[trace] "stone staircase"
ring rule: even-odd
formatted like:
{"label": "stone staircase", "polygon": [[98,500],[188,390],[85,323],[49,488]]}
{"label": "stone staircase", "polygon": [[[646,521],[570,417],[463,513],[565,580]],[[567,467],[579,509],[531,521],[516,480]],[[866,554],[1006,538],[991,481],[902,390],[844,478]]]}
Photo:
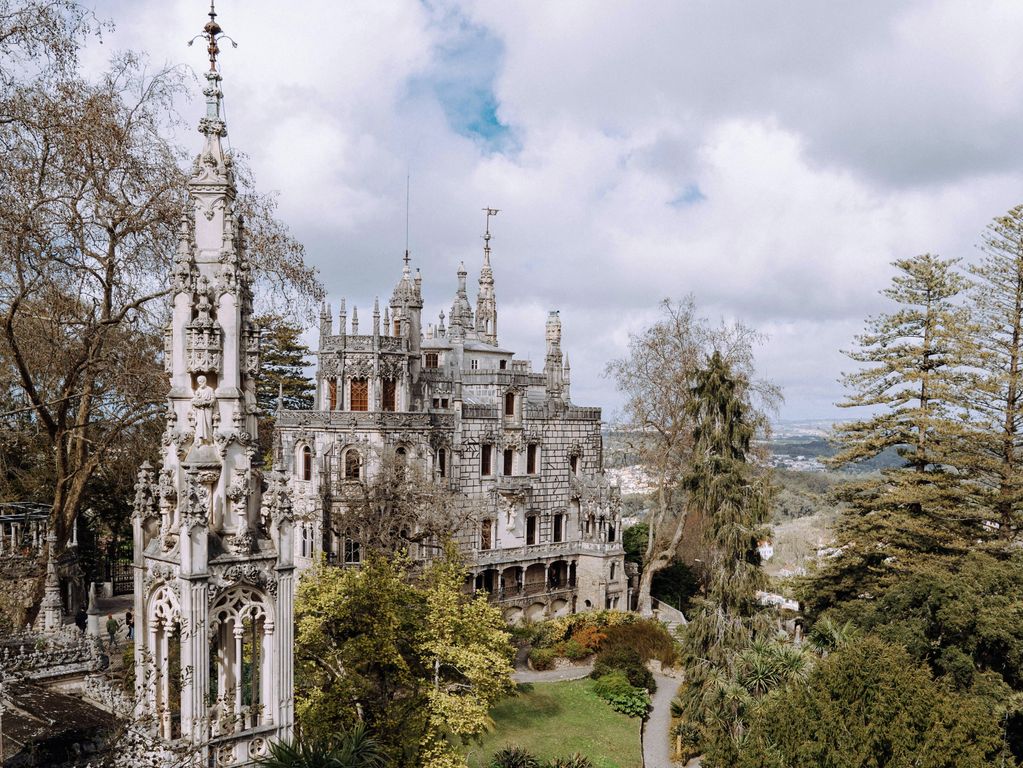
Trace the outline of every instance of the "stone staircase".
{"label": "stone staircase", "polygon": [[677,609],[652,597],[652,605],[654,616],[668,628],[669,632],[674,633],[678,627],[688,623],[683,613]]}

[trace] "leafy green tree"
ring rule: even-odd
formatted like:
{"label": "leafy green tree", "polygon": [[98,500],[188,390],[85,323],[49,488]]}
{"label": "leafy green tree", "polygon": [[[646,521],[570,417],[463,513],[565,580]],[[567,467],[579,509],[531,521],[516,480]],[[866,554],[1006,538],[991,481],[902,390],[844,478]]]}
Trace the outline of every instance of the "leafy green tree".
{"label": "leafy green tree", "polygon": [[706,598],[697,600],[689,624],[680,630],[682,658],[688,673],[675,707],[682,718],[703,728],[705,746],[737,744],[742,738],[749,701],[763,692],[747,688],[741,680],[743,653],[770,632],[770,612],[759,605],[757,593],[767,585],[756,545],[767,533],[769,485],[765,476],[749,463],[754,428],[747,398],[748,388],[720,354],[714,353],[698,374],[689,408],[695,425],[693,462],[685,478],[688,506],[702,509],[708,523],[705,529],[711,557]]}
{"label": "leafy green tree", "polygon": [[500,612],[490,605],[485,594],[468,597],[463,592],[468,574],[458,559],[456,550],[449,545],[445,558],[435,561],[427,568],[419,587],[425,594],[426,610],[420,638],[421,660],[429,675],[427,690],[429,714],[420,757],[422,764],[430,766],[464,766],[464,760],[456,745],[483,734],[490,722],[489,709],[512,690],[510,634]]}
{"label": "leafy green tree", "polygon": [[[702,529],[701,511],[685,503],[684,477],[691,460],[693,448],[693,412],[690,407],[696,374],[709,354],[716,351],[739,373],[747,395],[755,394],[769,406],[781,396],[774,386],[753,380],[753,345],[762,338],[754,331],[740,324],[714,327],[698,315],[692,296],[680,301],[664,300],[661,317],[648,329],[630,338],[628,356],[610,363],[606,371],[626,398],[621,429],[625,439],[627,452],[638,457],[653,480],[652,504],[647,520],[650,532],[644,553],[637,599],[640,612],[648,616],[652,609],[651,599],[653,578],[677,557],[684,532]],[[747,414],[748,422],[767,427],[764,415],[751,408]]]}
{"label": "leafy green tree", "polygon": [[493,703],[510,689],[511,651],[508,634],[498,610],[481,598],[464,593],[464,572],[450,555],[413,579],[407,561],[370,550],[361,568],[319,567],[301,581],[296,606],[296,713],[303,734],[317,740],[362,721],[379,742],[390,766],[463,766],[465,760],[455,752],[455,744],[478,734],[487,723],[486,712]]}
{"label": "leafy green tree", "polygon": [[1016,764],[1006,753],[1000,719],[1000,708],[989,698],[954,693],[933,679],[926,668],[914,662],[904,649],[869,636],[850,642],[819,662],[805,680],[777,690],[761,702],[733,764],[743,768],[818,768],[823,765],[838,768],[970,768],[995,765],[1004,756],[1006,765]]}

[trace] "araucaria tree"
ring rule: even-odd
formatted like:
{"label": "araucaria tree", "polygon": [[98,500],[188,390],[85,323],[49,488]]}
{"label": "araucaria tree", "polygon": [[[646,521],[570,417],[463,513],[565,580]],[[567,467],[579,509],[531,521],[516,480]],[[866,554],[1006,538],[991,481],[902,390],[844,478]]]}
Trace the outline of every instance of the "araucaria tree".
{"label": "araucaria tree", "polygon": [[[684,480],[692,459],[694,427],[693,398],[697,372],[710,354],[716,351],[765,405],[773,404],[779,396],[775,387],[753,380],[753,347],[761,338],[756,332],[740,324],[714,327],[698,315],[692,296],[678,302],[666,300],[661,304],[662,316],[648,329],[631,337],[628,356],[611,363],[606,371],[626,397],[620,429],[630,436],[631,448],[654,481],[653,506],[648,519],[650,532],[642,559],[642,570],[638,593],[638,607],[643,614],[650,614],[652,606],[650,591],[655,574],[670,565],[677,555],[691,508],[686,502]],[[762,413],[751,409],[747,414],[750,424],[767,427]],[[700,529],[702,522],[689,527]]]}
{"label": "araucaria tree", "polygon": [[760,566],[759,541],[768,535],[769,487],[765,470],[750,463],[754,424],[748,382],[731,368],[719,352],[714,352],[705,366],[698,371],[686,411],[693,422],[693,449],[684,480],[687,508],[700,511],[706,521],[704,532],[711,559],[706,596],[697,600],[689,624],[679,630],[687,677],[675,706],[680,716],[701,730],[703,747],[727,755],[740,743],[744,732],[747,701],[759,691],[748,691],[738,678],[744,651],[773,636],[773,612],[760,605],[757,593],[765,588],[767,580]]}
{"label": "araucaria tree", "polygon": [[960,395],[970,411],[972,425],[958,460],[971,478],[975,503],[991,526],[997,545],[1007,548],[1017,542],[1023,520],[1023,206],[1017,206],[990,223],[982,241],[983,258],[969,270],[974,282],[968,293],[973,325],[971,373]]}
{"label": "araucaria tree", "polygon": [[851,395],[841,406],[873,408],[874,415],[836,427],[840,450],[830,461],[836,466],[871,458],[890,448],[898,451],[903,465],[842,489],[842,496],[849,506],[838,527],[839,554],[827,562],[809,600],[816,606],[875,592],[881,582],[909,566],[915,554],[961,552],[979,531],[977,517],[964,502],[966,489],[961,471],[963,440],[968,431],[966,409],[962,402],[963,366],[970,352],[970,316],[959,300],[968,283],[955,269],[956,262],[927,254],[894,262],[898,272],[884,295],[896,304],[893,311],[868,319],[866,332],[856,338],[859,348],[846,354],[863,366],[844,378]]}

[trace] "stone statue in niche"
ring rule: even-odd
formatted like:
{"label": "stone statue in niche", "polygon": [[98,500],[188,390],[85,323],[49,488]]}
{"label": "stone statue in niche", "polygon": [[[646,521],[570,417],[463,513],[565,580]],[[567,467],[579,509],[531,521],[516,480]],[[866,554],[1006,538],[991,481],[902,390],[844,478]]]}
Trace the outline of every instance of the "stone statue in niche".
{"label": "stone statue in niche", "polygon": [[193,412],[195,423],[194,445],[199,446],[213,443],[213,412],[216,401],[215,392],[207,383],[206,376],[200,374],[197,378],[197,385],[192,400]]}

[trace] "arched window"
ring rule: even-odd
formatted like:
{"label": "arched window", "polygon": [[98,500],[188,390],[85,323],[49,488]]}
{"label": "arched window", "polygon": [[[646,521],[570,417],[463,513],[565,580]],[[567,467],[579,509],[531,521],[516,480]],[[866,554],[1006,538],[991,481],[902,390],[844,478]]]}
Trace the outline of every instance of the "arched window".
{"label": "arched window", "polygon": [[481,521],[480,550],[489,550],[493,548],[494,542],[494,520],[488,518]]}
{"label": "arched window", "polygon": [[612,562],[610,565],[610,580],[613,581],[616,579],[616,563]]}
{"label": "arched window", "polygon": [[392,378],[385,378],[382,383],[382,410],[392,412],[396,410],[396,381]]}
{"label": "arched window", "polygon": [[302,480],[308,481],[312,479],[312,452],[310,446],[306,445],[302,447],[301,454],[301,463],[300,476]]}
{"label": "arched window", "polygon": [[342,562],[346,564],[359,564],[361,561],[361,550],[360,543],[357,536],[357,532],[352,529],[346,529],[344,533],[343,542],[343,558]]}
{"label": "arched window", "polygon": [[352,411],[367,411],[369,402],[368,391],[368,380],[364,378],[352,378],[350,385],[350,402]]}
{"label": "arched window", "polygon": [[350,480],[360,480],[361,456],[357,450],[351,449],[344,454],[344,478]]}
{"label": "arched window", "polygon": [[328,381],[328,390],[329,410],[337,410],[337,378],[330,378]]}
{"label": "arched window", "polygon": [[211,661],[215,660],[218,697],[217,706],[243,729],[266,723],[267,704],[275,698],[273,666],[275,660],[272,647],[274,626],[273,612],[265,595],[258,589],[245,585],[239,585],[227,590],[210,610],[209,620],[213,635],[211,650]]}
{"label": "arched window", "polygon": [[507,392],[504,397],[504,414],[507,416],[514,416],[515,412],[515,394],[512,392]]}
{"label": "arched window", "polygon": [[446,451],[443,447],[437,450],[437,473],[440,478],[444,478],[447,476],[446,471],[447,470],[446,463]]}

